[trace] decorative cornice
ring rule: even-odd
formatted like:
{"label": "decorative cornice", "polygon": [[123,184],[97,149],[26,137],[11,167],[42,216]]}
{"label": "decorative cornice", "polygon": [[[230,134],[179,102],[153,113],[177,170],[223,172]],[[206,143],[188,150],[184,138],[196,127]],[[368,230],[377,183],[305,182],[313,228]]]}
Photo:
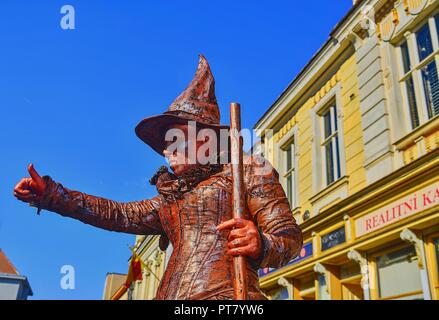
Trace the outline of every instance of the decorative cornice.
{"label": "decorative cornice", "polygon": [[[310,98],[315,106],[321,99],[325,97],[328,92],[329,92],[340,82],[341,78],[339,69],[332,77],[329,81],[327,81],[315,95]],[[286,136],[288,133],[294,126],[297,122],[295,115],[274,135],[274,140],[277,144],[284,136]]]}
{"label": "decorative cornice", "polygon": [[367,0],[358,0],[351,8],[347,14],[343,17],[331,32],[329,38],[316,54],[311,59],[308,63],[287,87],[258,121],[255,125],[255,129],[265,129],[271,127],[280,110],[284,108],[286,103],[290,101],[292,96],[296,95],[301,89],[299,85],[301,83],[308,83],[313,76],[325,67],[334,56],[338,55],[348,47],[345,41],[343,41],[354,25],[355,26],[361,19],[361,13],[362,7],[366,4]]}
{"label": "decorative cornice", "polygon": [[287,135],[290,130],[296,125],[297,121],[296,122],[296,117],[293,117],[274,135],[274,139],[277,144],[283,137]]}
{"label": "decorative cornice", "polygon": [[322,87],[311,99],[313,100],[313,104],[315,105],[322,99],[323,99],[330,90],[335,87],[340,80],[341,78],[340,74],[340,70],[338,70],[328,82],[324,85]]}

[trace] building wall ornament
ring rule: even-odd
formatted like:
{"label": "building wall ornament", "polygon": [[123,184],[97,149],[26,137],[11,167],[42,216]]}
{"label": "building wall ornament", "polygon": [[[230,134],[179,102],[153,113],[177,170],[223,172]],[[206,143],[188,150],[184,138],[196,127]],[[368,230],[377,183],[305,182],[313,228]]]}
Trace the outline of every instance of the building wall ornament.
{"label": "building wall ornament", "polygon": [[274,139],[276,143],[277,143],[292,130],[297,123],[297,122],[294,116],[274,135]]}
{"label": "building wall ornament", "polygon": [[424,300],[431,300],[431,293],[429,284],[427,271],[425,267],[426,261],[426,257],[424,249],[424,244],[423,240],[416,235],[412,230],[405,228],[400,234],[400,238],[404,241],[413,245],[415,249],[418,260],[418,265],[420,272],[421,281],[424,295]]}
{"label": "building wall ornament", "polygon": [[359,252],[356,250],[350,250],[347,255],[348,259],[357,263],[360,267],[361,277],[362,275],[361,282],[361,286],[363,290],[364,300],[370,300],[370,296],[369,287],[370,289],[369,277],[368,262],[364,255]]}
{"label": "building wall ornament", "polygon": [[382,41],[388,42],[392,39],[400,22],[398,11],[395,7],[381,22],[377,24],[377,35],[379,40],[384,40]]}
{"label": "building wall ornament", "polygon": [[323,276],[325,280],[326,285],[325,288],[326,293],[328,296],[328,297],[330,296],[330,292],[329,287],[330,286],[329,281],[328,272],[324,265],[320,263],[316,263],[313,268],[314,272],[318,274]]}
{"label": "building wall ornament", "polygon": [[291,282],[287,279],[284,277],[280,277],[277,282],[280,286],[287,288],[289,288],[291,286]]}
{"label": "building wall ornament", "polygon": [[313,268],[314,272],[319,274],[327,276],[326,275],[327,269],[320,263],[316,263]]}
{"label": "building wall ornament", "polygon": [[158,250],[156,250],[154,254],[155,266],[155,267],[159,267],[161,264],[163,260],[162,257],[162,253]]}
{"label": "building wall ornament", "polygon": [[287,289],[288,290],[288,294],[290,299],[293,299],[293,286],[291,282],[286,278],[282,276],[277,281],[278,285],[279,285]]}
{"label": "building wall ornament", "polygon": [[[339,82],[341,78],[339,71],[334,74],[330,80],[326,82],[316,94],[311,98],[314,105],[316,104],[325,97],[327,93],[331,91]],[[274,136],[274,139],[277,144],[285,135],[287,135],[290,130],[294,128],[297,123],[296,117],[292,117]],[[338,116],[342,117],[344,115],[340,114]]]}
{"label": "building wall ornament", "polygon": [[422,12],[422,11],[427,5],[429,1],[430,0],[403,0],[404,10],[405,11],[407,15],[417,15]]}
{"label": "building wall ornament", "polygon": [[423,259],[421,250],[422,242],[416,235],[415,233],[408,229],[404,229],[400,234],[400,238],[404,241],[413,245],[415,249],[417,257],[418,257],[418,265],[420,269],[424,269]]}

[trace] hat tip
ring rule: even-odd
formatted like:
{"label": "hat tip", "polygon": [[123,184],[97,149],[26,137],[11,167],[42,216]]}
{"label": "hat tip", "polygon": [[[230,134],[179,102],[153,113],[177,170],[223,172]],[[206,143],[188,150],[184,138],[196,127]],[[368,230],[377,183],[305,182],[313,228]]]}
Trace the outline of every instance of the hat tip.
{"label": "hat tip", "polygon": [[202,54],[200,54],[202,53],[198,54],[199,60],[199,64],[204,64],[202,63],[208,64],[206,57]]}

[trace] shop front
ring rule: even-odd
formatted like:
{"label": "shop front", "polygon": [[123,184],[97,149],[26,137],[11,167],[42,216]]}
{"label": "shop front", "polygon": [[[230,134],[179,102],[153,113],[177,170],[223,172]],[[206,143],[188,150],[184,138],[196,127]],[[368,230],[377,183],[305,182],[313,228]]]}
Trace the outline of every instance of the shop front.
{"label": "shop front", "polygon": [[318,216],[301,224],[305,237],[305,258],[297,258],[283,269],[261,271],[261,286],[269,297],[275,299],[314,300],[398,300],[439,299],[439,177],[436,173],[439,160],[436,158],[422,166],[405,168],[378,182],[353,197],[348,198],[329,208]]}

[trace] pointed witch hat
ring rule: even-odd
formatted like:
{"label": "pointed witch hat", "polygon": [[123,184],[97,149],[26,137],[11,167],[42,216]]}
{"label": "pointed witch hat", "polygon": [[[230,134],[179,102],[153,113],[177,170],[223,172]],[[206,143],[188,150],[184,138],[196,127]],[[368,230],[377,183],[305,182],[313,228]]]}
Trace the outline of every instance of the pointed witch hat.
{"label": "pointed witch hat", "polygon": [[136,126],[135,131],[137,136],[161,155],[166,147],[165,140],[166,131],[177,124],[188,124],[189,121],[195,121],[198,127],[214,129],[216,131],[223,129],[229,129],[229,126],[220,124],[220,113],[215,94],[215,81],[208,63],[206,59],[203,55],[199,55],[200,59],[196,73],[190,85],[185,89],[181,95],[176,98],[167,111],[160,115],[152,116],[143,120]]}

